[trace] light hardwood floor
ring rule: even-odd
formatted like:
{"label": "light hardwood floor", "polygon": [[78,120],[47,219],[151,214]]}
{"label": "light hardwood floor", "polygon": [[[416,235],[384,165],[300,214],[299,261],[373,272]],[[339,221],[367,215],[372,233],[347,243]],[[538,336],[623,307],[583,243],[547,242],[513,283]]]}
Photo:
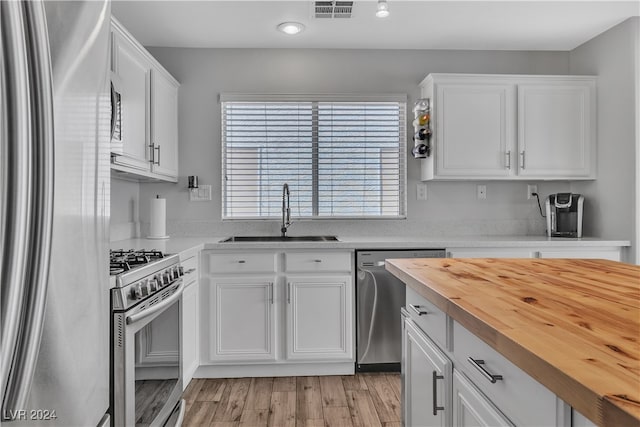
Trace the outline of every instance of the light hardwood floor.
{"label": "light hardwood floor", "polygon": [[182,396],[187,402],[184,426],[202,425],[220,427],[255,426],[292,427],[350,426],[357,427],[399,427],[401,423],[401,387],[399,374],[366,374],[348,376],[283,377],[269,378],[205,379],[193,379]]}

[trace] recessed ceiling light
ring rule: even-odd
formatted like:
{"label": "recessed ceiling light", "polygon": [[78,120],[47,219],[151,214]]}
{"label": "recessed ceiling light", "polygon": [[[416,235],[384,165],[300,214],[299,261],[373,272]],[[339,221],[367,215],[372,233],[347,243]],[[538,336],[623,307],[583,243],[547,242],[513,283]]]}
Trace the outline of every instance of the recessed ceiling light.
{"label": "recessed ceiling light", "polygon": [[385,18],[389,16],[389,12],[388,5],[386,0],[378,0],[376,15],[376,17],[381,18]]}
{"label": "recessed ceiling light", "polygon": [[303,31],[305,27],[302,23],[296,22],[283,22],[277,26],[277,29],[282,32],[289,35],[294,35],[299,33]]}

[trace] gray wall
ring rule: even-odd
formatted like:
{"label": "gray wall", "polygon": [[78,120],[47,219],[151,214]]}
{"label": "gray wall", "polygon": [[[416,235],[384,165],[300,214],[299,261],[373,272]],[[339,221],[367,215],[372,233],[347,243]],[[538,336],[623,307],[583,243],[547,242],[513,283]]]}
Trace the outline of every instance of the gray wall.
{"label": "gray wall", "polygon": [[632,239],[632,248],[629,260],[636,260],[637,232],[637,219],[640,215],[636,208],[636,198],[640,197],[638,193],[636,171],[637,117],[636,102],[638,69],[637,58],[639,54],[638,29],[640,18],[636,17],[628,20],[570,52],[569,57],[569,70],[571,74],[589,74],[598,75],[597,95],[598,99],[598,150],[597,155],[598,163],[597,180],[580,183],[576,182],[571,185],[572,191],[585,195],[585,215],[589,215],[583,229],[587,235],[604,236],[613,238]]}
{"label": "gray wall", "polygon": [[[409,109],[419,96],[418,83],[430,72],[567,74],[569,70],[569,54],[565,52],[431,51],[404,50],[229,49],[149,48],[150,52],[181,82],[179,103],[180,182],[176,184],[139,184],[139,199],[135,197],[135,184],[116,183],[112,205],[112,222],[118,230],[136,230],[131,224],[141,220],[143,236],[148,229],[149,213],[149,199],[159,194],[167,198],[167,230],[170,235],[208,235],[217,236],[240,233],[278,233],[279,227],[276,221],[259,221],[253,222],[221,221],[220,106],[217,95],[226,92],[288,93],[407,93]],[[487,182],[487,200],[477,200],[475,194],[477,182],[428,182],[428,201],[416,201],[416,185],[420,174],[418,161],[408,155],[407,220],[363,221],[304,221],[293,223],[291,234],[328,233],[343,235],[370,235],[373,228],[378,235],[467,235],[544,234],[544,226],[535,201],[526,200],[526,183],[500,182]],[[209,202],[188,202],[186,175],[199,175],[201,184],[210,184],[213,188],[213,200]],[[550,193],[569,190],[569,182],[538,183],[540,194],[544,197]]]}
{"label": "gray wall", "polygon": [[111,241],[115,241],[139,236],[139,213],[140,185],[135,182],[126,181],[112,177],[111,182],[111,207],[110,230],[110,237]]}
{"label": "gray wall", "polygon": [[[217,236],[239,233],[278,233],[279,227],[276,221],[239,222],[235,221],[221,221],[221,205],[220,106],[217,95],[226,92],[286,93],[407,93],[409,110],[419,95],[418,83],[430,72],[562,74],[568,73],[568,52],[431,51],[399,50],[201,49],[169,48],[149,48],[150,52],[181,82],[179,106],[180,180],[178,184],[140,184],[139,215],[144,236],[149,222],[149,199],[159,194],[167,198],[167,230],[170,235],[210,235]],[[526,183],[487,182],[487,200],[477,200],[475,194],[477,182],[448,183],[440,182],[428,183],[428,201],[416,201],[416,185],[420,175],[418,162],[408,155],[407,220],[385,221],[303,221],[294,223],[290,230],[293,235],[319,232],[343,235],[370,235],[373,229],[379,235],[465,235],[544,234],[544,226],[535,201],[526,200]],[[212,184],[213,200],[209,202],[189,202],[186,187],[186,175],[199,175],[201,184]],[[569,182],[549,183],[537,182],[541,195],[569,190]],[[122,209],[121,202],[113,201],[114,209]]]}

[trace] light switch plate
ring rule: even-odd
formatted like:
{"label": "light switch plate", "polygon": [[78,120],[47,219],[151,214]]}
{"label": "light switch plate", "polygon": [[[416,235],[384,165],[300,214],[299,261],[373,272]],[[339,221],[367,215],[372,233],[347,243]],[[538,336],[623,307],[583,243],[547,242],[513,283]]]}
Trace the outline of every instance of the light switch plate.
{"label": "light switch plate", "polygon": [[196,189],[189,189],[189,195],[190,201],[211,201],[211,185],[201,185]]}

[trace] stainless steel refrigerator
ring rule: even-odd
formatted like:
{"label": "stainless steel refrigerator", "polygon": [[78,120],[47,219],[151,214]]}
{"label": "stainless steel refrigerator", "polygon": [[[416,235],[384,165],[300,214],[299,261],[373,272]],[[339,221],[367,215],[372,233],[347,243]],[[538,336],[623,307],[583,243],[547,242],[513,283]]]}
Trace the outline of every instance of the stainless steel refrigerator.
{"label": "stainless steel refrigerator", "polygon": [[110,97],[108,90],[110,2],[106,1],[1,1],[0,5],[1,54],[0,59],[0,137],[0,220],[1,338],[0,391],[2,395],[2,424],[7,425],[88,426],[109,425],[109,287],[108,266]]}

